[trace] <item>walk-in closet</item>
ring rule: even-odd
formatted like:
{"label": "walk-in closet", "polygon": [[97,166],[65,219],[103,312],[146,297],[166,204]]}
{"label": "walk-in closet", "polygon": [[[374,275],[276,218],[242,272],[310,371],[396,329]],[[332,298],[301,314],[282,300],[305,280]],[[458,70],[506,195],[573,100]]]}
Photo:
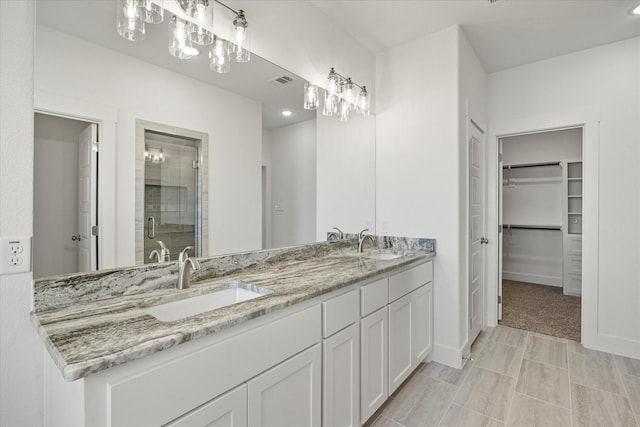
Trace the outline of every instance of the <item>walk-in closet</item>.
{"label": "walk-in closet", "polygon": [[501,139],[502,165],[501,216],[502,232],[502,314],[501,323],[509,326],[580,341],[580,306],[582,263],[582,127],[506,137]]}

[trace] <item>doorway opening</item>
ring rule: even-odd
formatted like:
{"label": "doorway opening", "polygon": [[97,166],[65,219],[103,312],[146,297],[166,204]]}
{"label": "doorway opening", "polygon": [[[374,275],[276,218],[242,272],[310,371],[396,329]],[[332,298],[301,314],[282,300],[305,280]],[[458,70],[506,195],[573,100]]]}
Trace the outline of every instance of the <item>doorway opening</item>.
{"label": "doorway opening", "polygon": [[504,325],[577,341],[581,341],[581,326],[583,179],[583,127],[515,135],[500,138],[500,168],[502,172],[502,182],[499,186],[500,250],[499,323]]}
{"label": "doorway opening", "polygon": [[98,220],[98,124],[81,120],[39,113],[34,113],[34,206],[33,271],[34,279],[55,275],[96,270],[100,267],[97,230]]}

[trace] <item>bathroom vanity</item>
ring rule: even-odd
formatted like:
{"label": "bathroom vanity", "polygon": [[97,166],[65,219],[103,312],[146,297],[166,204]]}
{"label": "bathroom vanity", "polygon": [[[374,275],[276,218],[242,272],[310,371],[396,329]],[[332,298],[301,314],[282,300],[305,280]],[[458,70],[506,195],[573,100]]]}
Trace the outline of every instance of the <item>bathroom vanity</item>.
{"label": "bathroom vanity", "polygon": [[[431,240],[431,250],[388,248],[380,237],[378,249],[357,253],[352,240],[202,259],[202,268],[194,273],[190,289],[175,290],[177,266],[171,263],[47,279],[34,283],[35,309],[31,316],[54,362],[62,373],[49,372],[46,399],[52,409],[47,417],[53,426],[60,422],[99,426],[358,426],[366,421],[431,352],[433,339],[433,259],[436,244]],[[258,297],[194,315],[187,313],[170,322],[156,319],[151,307],[237,288],[263,290]]]}

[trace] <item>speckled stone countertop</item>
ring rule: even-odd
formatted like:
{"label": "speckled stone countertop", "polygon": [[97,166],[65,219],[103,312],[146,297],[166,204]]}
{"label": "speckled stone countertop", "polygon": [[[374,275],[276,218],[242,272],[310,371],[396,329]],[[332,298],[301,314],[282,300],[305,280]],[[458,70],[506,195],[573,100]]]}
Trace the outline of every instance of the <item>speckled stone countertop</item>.
{"label": "speckled stone countertop", "polygon": [[[46,347],[66,380],[71,381],[237,325],[254,318],[276,311],[409,264],[425,260],[435,255],[435,240],[419,239],[427,242],[427,246],[378,238],[378,249],[392,247],[405,250],[405,256],[390,260],[368,259],[371,250],[359,255],[355,250],[353,240],[306,245],[298,247],[223,256],[199,260],[203,268],[194,272],[190,289],[177,290],[175,286],[178,269],[176,262],[41,279],[34,282],[34,311],[31,316]],[[239,281],[271,290],[272,294],[172,322],[162,322],[145,312],[145,308],[163,303],[209,293]]]}

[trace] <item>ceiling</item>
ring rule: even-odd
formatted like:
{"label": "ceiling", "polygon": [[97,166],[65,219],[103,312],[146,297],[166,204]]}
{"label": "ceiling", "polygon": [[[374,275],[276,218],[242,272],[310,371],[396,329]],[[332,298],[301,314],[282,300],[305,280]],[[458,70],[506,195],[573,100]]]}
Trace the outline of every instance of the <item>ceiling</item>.
{"label": "ceiling", "polygon": [[332,19],[339,26],[372,52],[377,53],[459,23],[488,73],[634,37],[640,35],[640,16],[630,14],[634,7],[640,4],[640,0],[499,0],[492,3],[486,0],[315,0],[311,2]]}

